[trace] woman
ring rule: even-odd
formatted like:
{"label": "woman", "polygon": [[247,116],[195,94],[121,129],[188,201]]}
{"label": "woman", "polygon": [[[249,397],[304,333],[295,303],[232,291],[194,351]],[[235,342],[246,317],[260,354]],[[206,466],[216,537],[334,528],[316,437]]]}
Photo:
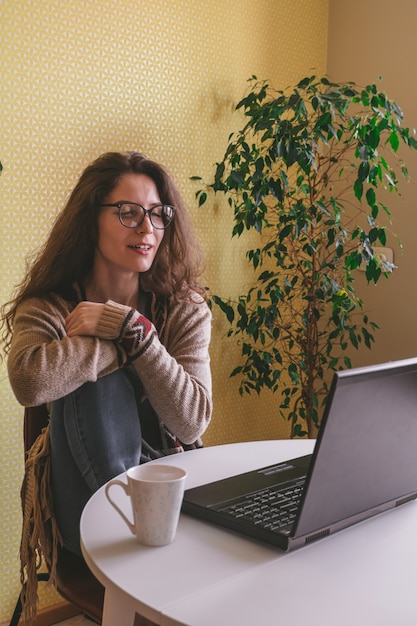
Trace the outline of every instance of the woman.
{"label": "woman", "polygon": [[202,287],[198,285],[199,253],[183,202],[171,178],[163,167],[139,153],[105,153],[85,169],[54,226],[46,243],[29,270],[14,299],[3,308],[4,336],[10,382],[17,399],[23,406],[35,406],[47,403],[50,411],[51,481],[55,515],[65,548],[80,554],[79,535],[80,515],[87,500],[103,483],[131,466],[162,455],[201,445],[200,438],[209,423],[212,408],[209,351],[211,318]]}

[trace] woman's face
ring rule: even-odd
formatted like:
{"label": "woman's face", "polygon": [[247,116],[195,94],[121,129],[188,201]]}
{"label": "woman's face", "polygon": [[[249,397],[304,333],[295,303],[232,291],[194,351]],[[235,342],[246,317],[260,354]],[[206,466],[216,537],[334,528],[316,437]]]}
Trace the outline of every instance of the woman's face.
{"label": "woman's face", "polygon": [[[139,273],[148,271],[151,267],[164,235],[164,230],[154,229],[147,214],[139,226],[132,228],[127,228],[120,223],[118,208],[105,206],[101,210],[98,219],[98,238],[95,263],[96,270],[100,267],[102,271]],[[130,202],[139,204],[148,210],[161,202],[155,183],[151,178],[144,174],[135,174],[131,173],[122,177],[116,186],[105,200],[105,204],[115,204],[123,202]]]}

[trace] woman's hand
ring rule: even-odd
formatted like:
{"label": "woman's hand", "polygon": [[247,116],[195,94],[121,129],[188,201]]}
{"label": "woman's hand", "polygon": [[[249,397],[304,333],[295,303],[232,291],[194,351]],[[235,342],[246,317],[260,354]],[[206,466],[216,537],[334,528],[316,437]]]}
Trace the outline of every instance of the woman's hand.
{"label": "woman's hand", "polygon": [[101,303],[88,302],[84,301],[77,305],[75,309],[68,315],[65,321],[67,334],[70,338],[77,335],[92,336],[97,336],[97,329],[99,320],[105,305]]}

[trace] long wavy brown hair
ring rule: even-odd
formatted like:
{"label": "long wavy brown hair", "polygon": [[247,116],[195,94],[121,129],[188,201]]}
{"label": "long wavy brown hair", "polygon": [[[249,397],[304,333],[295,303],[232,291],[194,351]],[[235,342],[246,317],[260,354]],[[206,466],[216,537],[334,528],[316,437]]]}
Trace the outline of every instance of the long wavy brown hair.
{"label": "long wavy brown hair", "polygon": [[28,265],[28,270],[23,280],[17,285],[15,297],[1,307],[1,326],[3,330],[4,352],[8,352],[13,331],[13,323],[17,307],[22,301],[31,297],[41,297],[53,293],[69,300],[74,292],[74,284],[81,284],[92,271],[98,235],[98,218],[103,202],[125,174],[147,174],[155,183],[161,202],[176,207],[175,217],[166,230],[151,268],[148,272],[141,274],[140,287],[165,298],[185,299],[192,292],[197,292],[206,299],[205,290],[199,282],[202,257],[185,204],[172,178],[164,167],[138,152],[108,152],[98,158],[85,169],[62,211],[58,216],[44,245]]}

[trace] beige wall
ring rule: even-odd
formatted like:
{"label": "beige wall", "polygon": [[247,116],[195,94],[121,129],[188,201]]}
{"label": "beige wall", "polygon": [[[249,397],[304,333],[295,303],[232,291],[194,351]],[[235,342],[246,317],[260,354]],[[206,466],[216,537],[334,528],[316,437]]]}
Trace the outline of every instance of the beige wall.
{"label": "beige wall", "polygon": [[[380,87],[401,106],[405,114],[404,125],[412,128],[417,127],[417,83],[414,70],[417,53],[416,25],[417,21],[417,2],[413,0],[348,0],[329,0],[328,74],[335,80],[351,80],[363,85],[375,82],[381,75]],[[371,317],[379,324],[380,330],[375,334],[376,342],[372,351],[364,350],[359,355],[353,354],[354,364],[366,364],[415,356],[417,352],[416,314],[417,306],[416,274],[417,256],[417,153],[405,150],[401,153],[408,166],[412,181],[401,185],[402,198],[390,194],[386,199],[386,204],[392,209],[392,229],[399,237],[404,247],[403,255],[392,238],[390,247],[394,248],[394,261],[399,269],[386,281],[382,279],[377,286],[367,286],[363,276],[358,274],[357,285]]]}
{"label": "beige wall", "polygon": [[[2,31],[0,93],[1,100],[0,157],[5,169],[0,179],[0,237],[0,302],[4,302],[23,273],[25,256],[41,244],[53,220],[86,163],[105,150],[139,149],[166,164],[176,179],[190,207],[207,259],[206,283],[223,296],[239,292],[239,280],[243,282],[245,263],[230,245],[231,221],[223,206],[198,210],[194,201],[195,187],[188,178],[193,175],[209,176],[214,162],[221,158],[229,133],[237,125],[232,111],[253,73],[283,88],[306,75],[312,67],[324,73],[326,65],[328,0],[83,0],[2,0],[0,15]],[[20,528],[19,491],[22,474],[22,410],[11,395],[4,366],[0,371],[0,494],[0,622],[9,618],[19,590],[17,554]],[[276,401],[266,394],[261,399],[238,396],[237,381],[228,379],[233,363],[233,352],[224,339],[225,325],[216,313],[213,325],[212,361],[215,412],[204,442],[209,445],[229,441],[287,436],[286,425],[277,413]],[[43,598],[43,604],[54,601],[50,593]]]}

